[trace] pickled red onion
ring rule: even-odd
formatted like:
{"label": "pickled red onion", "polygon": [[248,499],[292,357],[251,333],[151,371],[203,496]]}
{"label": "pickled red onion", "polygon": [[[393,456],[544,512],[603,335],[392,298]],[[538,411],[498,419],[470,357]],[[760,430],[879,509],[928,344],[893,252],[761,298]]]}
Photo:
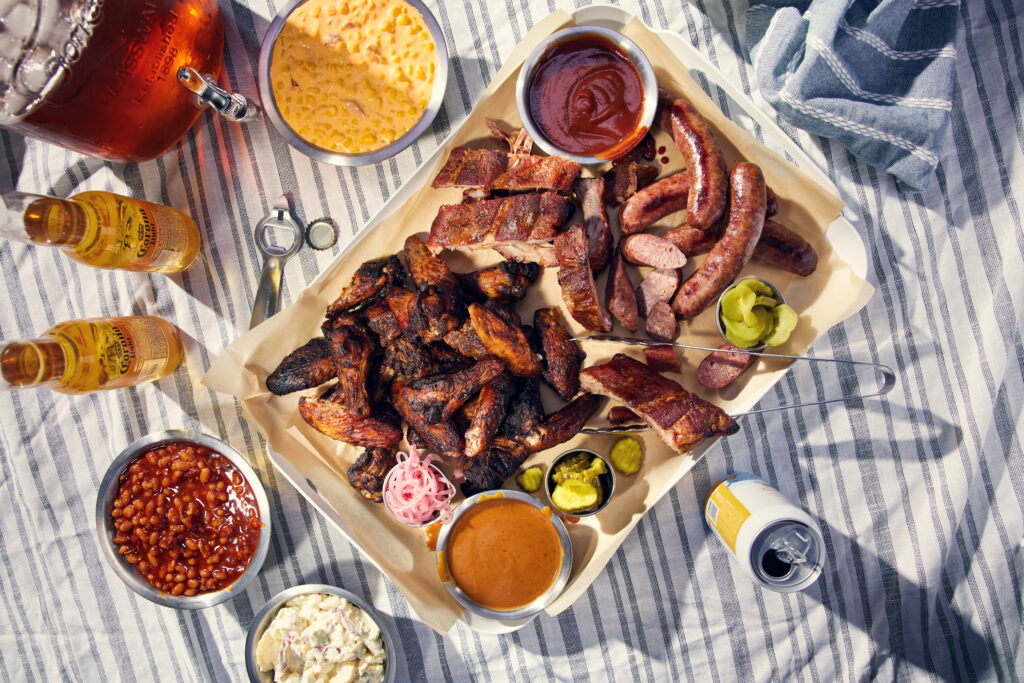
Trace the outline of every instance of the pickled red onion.
{"label": "pickled red onion", "polygon": [[397,463],[387,475],[383,488],[383,497],[388,510],[401,522],[411,525],[421,525],[438,520],[445,522],[451,517],[451,507],[450,502],[456,491],[454,487],[433,463],[442,459],[438,456],[430,453],[422,460],[415,446],[410,445],[409,454],[399,452],[396,457]]}

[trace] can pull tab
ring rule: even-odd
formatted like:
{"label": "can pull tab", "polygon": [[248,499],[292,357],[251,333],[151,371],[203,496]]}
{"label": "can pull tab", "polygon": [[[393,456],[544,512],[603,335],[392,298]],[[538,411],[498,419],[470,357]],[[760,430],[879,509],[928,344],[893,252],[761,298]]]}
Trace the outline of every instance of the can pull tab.
{"label": "can pull tab", "polygon": [[249,98],[241,94],[229,92],[220,87],[212,76],[208,75],[204,76],[190,66],[183,66],[178,70],[177,75],[179,82],[196,96],[201,107],[208,105],[220,114],[229,120],[237,122],[247,122],[253,120],[259,116],[260,110],[259,106]]}
{"label": "can pull tab", "polygon": [[[795,529],[786,536],[777,539],[769,546],[769,550],[773,551],[778,560],[791,565],[804,564],[808,562],[806,553],[806,549],[810,546],[811,540],[810,536],[797,529]],[[795,540],[799,542],[799,548],[791,541]]]}

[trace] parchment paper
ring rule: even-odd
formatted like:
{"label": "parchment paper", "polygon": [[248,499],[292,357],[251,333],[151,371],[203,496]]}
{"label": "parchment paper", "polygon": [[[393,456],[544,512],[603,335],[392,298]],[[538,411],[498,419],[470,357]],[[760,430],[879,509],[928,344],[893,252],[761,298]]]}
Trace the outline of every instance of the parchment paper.
{"label": "parchment paper", "polygon": [[[265,379],[285,355],[318,334],[326,310],[362,262],[399,250],[408,234],[428,232],[439,205],[461,201],[460,189],[432,190],[428,184],[343,254],[322,279],[302,292],[294,304],[229,345],[202,380],[207,386],[237,396],[249,421],[266,437],[269,447],[315,481],[317,490],[344,520],[357,543],[402,591],[420,617],[440,634],[447,633],[462,611],[438,579],[433,553],[425,547],[423,532],[405,527],[393,520],[382,505],[367,502],[347,484],[346,471],[363,449],[324,437],[303,422],[296,409],[299,393],[277,398],[265,389]],[[779,198],[779,221],[799,231],[819,252],[819,266],[811,277],[801,278],[753,261],[743,273],[763,277],[777,286],[800,315],[798,328],[779,353],[802,355],[816,337],[863,307],[874,291],[831,248],[823,233],[844,206],[841,201],[726,118],[659,38],[635,19],[623,32],[639,45],[656,67],[660,87],[685,95],[709,119],[730,165],[741,158],[758,163]],[[600,514],[568,526],[573,548],[573,570],[567,589],[546,611],[553,616],[570,606],[594,580],[640,517],[709,450],[710,445],[681,457],[650,433],[636,435],[644,447],[644,464],[638,475],[618,477],[614,499]],[[536,43],[572,20],[563,12],[556,12],[535,26],[509,58],[448,148],[465,144],[501,148],[488,134],[484,119],[496,119],[511,127],[520,125],[513,95],[520,65]],[[696,383],[694,372],[705,352],[686,351],[682,372],[673,378],[732,413],[749,409],[785,372],[785,362],[763,360],[723,392],[705,390]],[[546,269],[517,309],[527,323],[538,306],[558,305],[576,334],[586,334],[566,312],[557,282],[557,268]],[[680,342],[716,347],[722,343],[710,309],[690,323],[681,323]],[[606,454],[617,437],[579,435],[565,444],[531,457],[524,466],[549,464],[556,455],[579,444]],[[455,271],[466,272],[501,259],[491,251],[447,255]],[[621,351],[642,359],[641,347],[588,343],[586,364],[600,363]],[[668,136],[657,130],[656,145],[666,147],[665,174],[683,168],[681,156]],[[549,413],[564,403],[545,387],[544,402]],[[607,403],[589,424],[606,427]],[[653,232],[680,224],[681,216],[669,216]],[[647,269],[633,269],[634,286]],[[688,264],[684,277],[700,262],[700,257]],[[597,283],[603,297],[605,274]],[[631,336],[618,325],[613,333]],[[592,168],[584,172],[595,175],[604,169]],[[435,173],[448,156],[441,155]]]}

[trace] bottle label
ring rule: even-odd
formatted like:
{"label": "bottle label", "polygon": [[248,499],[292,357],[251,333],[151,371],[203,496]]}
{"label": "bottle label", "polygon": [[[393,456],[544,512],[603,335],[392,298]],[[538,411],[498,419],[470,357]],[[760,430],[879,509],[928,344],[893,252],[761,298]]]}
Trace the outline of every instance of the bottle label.
{"label": "bottle label", "polygon": [[74,250],[76,257],[83,262],[100,267],[166,272],[180,270],[190,264],[197,254],[199,247],[198,231],[192,220],[172,208],[104,192],[87,192],[75,196],[74,200],[85,208],[88,218],[86,237]]}
{"label": "bottle label", "polygon": [[157,378],[174,368],[169,365],[178,365],[165,333],[158,323],[148,317],[134,317],[71,322],[56,326],[55,330],[72,351],[66,355],[70,360],[60,381],[64,389],[76,392],[118,388]]}

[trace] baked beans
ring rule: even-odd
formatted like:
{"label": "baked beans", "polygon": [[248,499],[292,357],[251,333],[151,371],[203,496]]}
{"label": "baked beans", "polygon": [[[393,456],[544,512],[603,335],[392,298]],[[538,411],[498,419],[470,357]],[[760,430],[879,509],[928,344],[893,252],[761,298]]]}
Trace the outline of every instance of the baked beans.
{"label": "baked beans", "polygon": [[204,446],[189,441],[177,441],[161,445],[146,452],[130,464],[120,476],[118,493],[111,511],[115,533],[113,540],[119,553],[153,587],[175,596],[189,596],[221,590],[235,581],[248,567],[258,546],[262,526],[257,503],[251,487],[238,469],[228,458]]}

